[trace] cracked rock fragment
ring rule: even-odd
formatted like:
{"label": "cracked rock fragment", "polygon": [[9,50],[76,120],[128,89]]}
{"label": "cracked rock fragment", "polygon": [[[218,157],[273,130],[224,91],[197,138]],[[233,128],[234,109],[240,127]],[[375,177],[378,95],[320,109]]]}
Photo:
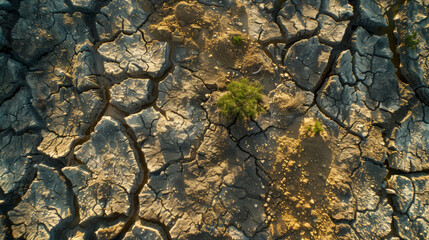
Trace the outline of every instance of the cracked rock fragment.
{"label": "cracked rock fragment", "polygon": [[352,187],[353,193],[357,201],[357,210],[360,211],[375,210],[380,200],[378,193],[379,189],[381,189],[381,185],[383,180],[387,174],[387,170],[383,166],[377,165],[369,161],[363,161],[358,169],[352,177]]}
{"label": "cracked rock fragment", "polygon": [[146,21],[152,10],[151,4],[147,1],[133,0],[114,0],[109,2],[109,4],[100,9],[100,13],[96,16],[96,28],[98,33],[101,40],[108,40],[112,38],[116,33],[122,32],[127,34],[131,34],[137,32],[138,28],[142,26]]}
{"label": "cracked rock fragment", "polygon": [[254,40],[258,40],[262,42],[266,42],[278,40],[282,40],[282,35],[280,29],[276,23],[269,16],[265,14],[255,5],[249,1],[250,5],[246,6],[249,28],[249,37]]}
{"label": "cracked rock fragment", "polygon": [[380,201],[376,210],[371,210],[360,212],[359,210],[356,214],[356,221],[352,224],[356,232],[361,239],[382,239],[390,233],[391,229],[392,217],[393,211],[386,198]]}
{"label": "cracked rock fragment", "polygon": [[368,122],[371,122],[371,111],[367,109],[364,101],[365,97],[363,94],[366,87],[361,84],[357,84],[357,89],[348,85],[342,85],[338,76],[334,75],[334,76],[329,77],[321,91],[317,97],[317,102],[323,112],[337,121],[348,127],[352,127],[352,130],[364,137],[368,135],[369,127]]}
{"label": "cracked rock fragment", "polygon": [[356,83],[356,79],[353,73],[353,69],[352,60],[353,62],[352,56],[350,50],[346,50],[346,51],[341,52],[338,58],[338,59],[334,65],[334,71],[340,78],[341,83],[344,85],[346,84],[353,85]]}
{"label": "cracked rock fragment", "polygon": [[4,100],[9,98],[13,96],[17,90],[22,84],[22,80],[24,77],[25,72],[24,66],[20,63],[10,58],[9,56],[1,54],[0,57],[0,79],[3,81],[0,81],[0,106]]}
{"label": "cracked rock fragment", "polygon": [[111,104],[119,109],[129,113],[133,113],[134,112],[143,106],[152,102],[156,98],[152,95],[153,87],[153,82],[149,79],[135,79],[131,78],[123,81],[119,84],[113,86],[110,90],[111,100],[110,99]]}
{"label": "cracked rock fragment", "polygon": [[191,152],[196,146],[198,140],[203,136],[205,123],[197,120],[199,119],[190,119],[184,118],[180,115],[168,111],[165,117],[151,107],[131,116],[126,118],[127,124],[137,133],[138,143],[141,147],[143,152],[147,158],[147,163],[149,171],[151,172],[159,170],[164,164],[184,158],[188,158],[191,156]]}
{"label": "cracked rock fragment", "polygon": [[[192,142],[195,138],[195,136],[190,136],[186,133],[194,128],[192,123],[175,114],[168,114],[168,119],[152,108],[148,108],[136,114],[132,115],[126,119],[128,125],[136,132],[139,144],[147,159],[148,170],[151,172],[158,170],[167,163],[173,161],[178,160],[186,156],[188,156]],[[186,151],[183,154],[182,151]]]}
{"label": "cracked rock fragment", "polygon": [[84,165],[63,168],[64,173],[70,180],[73,186],[73,190],[77,196],[80,207],[80,221],[85,221],[92,217],[101,216],[108,216],[115,213],[130,214],[131,201],[130,197],[136,190],[137,186],[144,176],[140,168],[135,150],[131,147],[129,138],[125,135],[125,130],[119,122],[109,117],[103,117],[96,127],[89,141],[82,145],[80,149],[75,152],[77,158],[82,161]]}
{"label": "cracked rock fragment", "polygon": [[[46,0],[26,0],[21,2],[19,11],[21,17],[12,30],[12,45],[14,50],[20,58],[27,62],[30,62],[36,60],[42,55],[51,51],[57,45],[64,41],[68,33],[69,28],[73,23],[72,17],[63,13],[68,11],[68,8],[62,0],[58,1]],[[74,16],[82,16],[79,14],[74,14]]]}
{"label": "cracked rock fragment", "polygon": [[319,0],[293,0],[284,2],[278,14],[277,21],[283,30],[285,34],[286,39],[286,43],[291,43],[299,39],[309,37],[314,34],[318,26],[316,18],[319,12],[321,1]]}
{"label": "cracked rock fragment", "polygon": [[314,92],[320,84],[324,73],[326,70],[332,48],[328,46],[321,44],[316,36],[307,40],[302,40],[291,46],[286,55],[284,61],[284,65],[294,81],[295,81],[297,85],[306,90]]}
{"label": "cracked rock fragment", "polygon": [[42,164],[38,168],[38,173],[37,177],[34,181],[18,206],[8,213],[10,219],[12,223],[12,233],[14,238],[18,238],[22,237],[26,239],[34,240],[39,239],[49,239],[53,230],[61,227],[65,227],[72,222],[72,213],[74,210],[73,199],[61,175],[55,169]]}
{"label": "cracked rock fragment", "polygon": [[429,206],[428,202],[429,184],[429,176],[424,173],[417,173],[413,174],[407,174],[406,176],[394,175],[389,181],[389,187],[395,190],[395,194],[393,197],[393,201],[395,208],[394,224],[396,227],[397,234],[403,239],[411,240],[412,239],[427,239],[429,236]]}
{"label": "cracked rock fragment", "polygon": [[13,135],[6,132],[0,132],[0,186],[3,193],[7,194],[18,190],[16,188],[20,186],[21,181],[26,180],[28,181],[34,171],[30,168],[34,167],[30,164],[32,163],[30,156],[36,152],[37,145],[41,141],[40,136],[26,133],[22,135]]}
{"label": "cracked rock fragment", "polygon": [[253,236],[258,229],[262,226],[265,219],[261,201],[256,196],[263,193],[262,185],[256,174],[256,168],[253,160],[240,151],[232,140],[228,136],[227,130],[222,127],[215,127],[207,132],[199,149],[195,160],[184,163],[175,163],[170,165],[159,175],[152,176],[140,195],[140,208],[139,217],[150,220],[159,220],[170,229],[170,234],[173,239],[192,239],[192,237],[205,236],[209,238],[226,236],[228,226],[234,225],[241,231],[245,232],[249,236]]}
{"label": "cracked rock fragment", "polygon": [[21,132],[26,130],[26,129],[38,127],[39,126],[38,117],[32,107],[31,100],[31,94],[28,88],[22,87],[11,99],[7,100],[0,104],[0,122],[2,123],[0,126],[0,131],[11,129],[16,132]]}
{"label": "cracked rock fragment", "polygon": [[[426,1],[406,1],[403,6],[400,7],[396,18],[395,19],[397,30],[398,45],[401,63],[401,72],[405,77],[415,91],[420,100],[429,106],[429,43],[428,24],[427,26],[429,3]],[[406,44],[406,39],[411,37],[414,33],[416,34],[414,39],[418,42],[414,49]]]}
{"label": "cracked rock fragment", "polygon": [[409,217],[412,221],[416,221],[419,218],[423,219],[429,223],[429,206],[428,202],[429,186],[429,176],[425,174],[420,174],[412,177],[411,179],[413,183],[414,189],[414,200],[411,205],[407,213]]}
{"label": "cracked rock fragment", "polygon": [[176,68],[174,75],[170,74],[159,86],[159,95],[157,105],[167,112],[163,115],[152,108],[145,109],[138,113],[130,116],[126,118],[127,123],[133,129],[137,136],[138,143],[141,147],[147,158],[149,172],[158,170],[165,164],[169,162],[191,157],[192,151],[194,151],[203,135],[208,125],[205,112],[198,102],[196,97],[208,92],[201,80],[192,76],[187,70]]}
{"label": "cracked rock fragment", "polygon": [[318,21],[320,26],[320,30],[318,36],[321,42],[322,42],[329,45],[334,45],[338,44],[342,41],[344,37],[350,21],[336,22],[330,17],[328,15],[320,14],[318,17]]}
{"label": "cracked rock fragment", "polygon": [[201,120],[205,119],[205,112],[200,105],[204,95],[209,93],[209,92],[202,80],[196,77],[188,70],[181,68],[175,68],[174,72],[169,74],[166,79],[159,84],[159,95],[157,105],[164,110],[174,112],[188,119],[195,118]]}
{"label": "cracked rock fragment", "polygon": [[391,177],[388,182],[390,187],[394,190],[395,190],[395,194],[392,196],[394,207],[395,205],[395,210],[405,214],[408,210],[410,205],[411,205],[414,195],[414,190],[412,182],[410,179],[404,176],[399,175],[395,175]]}
{"label": "cracked rock fragment", "polygon": [[329,187],[329,192],[328,196],[330,196],[329,201],[329,208],[330,214],[334,219],[339,220],[353,220],[355,216],[356,210],[356,200],[353,194],[352,190],[350,186],[340,181],[335,182],[331,179]]}
{"label": "cracked rock fragment", "polygon": [[87,129],[95,119],[102,108],[103,101],[98,90],[91,90],[78,94],[70,88],[61,88],[59,92],[52,95],[47,99],[44,105],[47,107],[43,109],[44,120],[49,131],[42,131],[43,140],[38,149],[55,158],[62,157],[68,154],[73,143],[78,139],[82,137]]}
{"label": "cracked rock fragment", "polygon": [[87,38],[88,32],[79,12],[74,14],[65,16],[61,21],[67,22],[67,28],[63,30],[67,35],[66,39],[62,43],[58,45],[48,54],[41,58],[36,65],[32,66],[26,77],[26,81],[30,87],[32,92],[32,96],[34,100],[32,104],[45,124],[46,129],[42,131],[43,140],[38,149],[42,152],[54,158],[64,157],[69,153],[74,142],[82,137],[101,112],[105,104],[99,84],[95,75],[101,73],[93,56],[94,53],[87,44]]}
{"label": "cracked rock fragment", "polygon": [[354,33],[352,37],[353,71],[358,81],[361,81],[368,89],[369,97],[375,101],[380,102],[380,107],[390,112],[394,111],[398,108],[399,92],[398,79],[395,74],[396,70],[391,61],[393,54],[390,49],[387,36],[372,36],[362,28],[358,28]]}
{"label": "cracked rock fragment", "polygon": [[339,240],[359,240],[354,230],[347,224],[343,223],[337,225],[335,230],[336,236],[337,236]]}
{"label": "cracked rock fragment", "polygon": [[373,127],[370,131],[369,136],[366,138],[360,143],[361,155],[363,159],[372,161],[373,162],[379,164],[384,164],[387,158],[387,152],[388,152],[384,141],[385,139],[382,134],[383,129],[377,127]]}
{"label": "cracked rock fragment", "polygon": [[407,172],[415,172],[429,169],[429,123],[423,122],[424,114],[423,115],[424,105],[419,103],[412,109],[412,113],[402,122],[401,126],[394,129],[390,137],[391,141],[390,145],[394,149],[389,157],[389,166],[395,169],[398,169]]}
{"label": "cracked rock fragment", "polygon": [[322,0],[321,8],[320,12],[330,16],[337,21],[340,21],[349,18],[353,16],[353,7],[349,4],[347,0]]}
{"label": "cracked rock fragment", "polygon": [[384,16],[385,12],[387,12],[386,5],[382,2],[392,2],[394,1],[374,0],[357,0],[357,8],[359,23],[366,28],[375,31],[379,28],[386,28],[388,25],[386,20]]}
{"label": "cracked rock fragment", "polygon": [[159,42],[155,40],[151,42],[146,42],[141,32],[130,35],[127,35],[122,33],[112,42],[108,42],[103,44],[99,47],[98,51],[105,60],[104,65],[106,73],[114,78],[120,78],[126,76],[135,76],[144,74],[148,74],[152,77],[160,77],[170,65],[169,58],[170,45],[166,42]]}
{"label": "cracked rock fragment", "polygon": [[146,226],[142,225],[140,221],[136,221],[133,226],[125,235],[123,239],[126,240],[161,240],[165,239],[158,231],[158,230],[151,227]]}
{"label": "cracked rock fragment", "polygon": [[[401,99],[399,81],[395,74],[395,69],[390,60],[392,53],[388,46],[388,40],[386,36],[372,36],[362,28],[358,28],[353,35],[352,40],[352,63],[348,51],[341,53],[339,58],[335,64],[334,72],[340,75],[334,75],[329,77],[317,96],[317,103],[324,113],[335,120],[339,124],[348,128],[355,133],[363,137],[367,137],[370,130],[371,122],[386,122],[390,118],[390,114],[399,109]],[[349,71],[352,66],[353,71]]]}

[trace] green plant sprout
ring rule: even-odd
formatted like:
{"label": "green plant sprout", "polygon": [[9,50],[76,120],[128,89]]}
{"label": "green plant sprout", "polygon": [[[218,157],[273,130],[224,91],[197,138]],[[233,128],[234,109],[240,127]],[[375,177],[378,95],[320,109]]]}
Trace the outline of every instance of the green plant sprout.
{"label": "green plant sprout", "polygon": [[418,44],[419,44],[419,40],[417,38],[416,40],[417,34],[417,32],[413,32],[413,33],[407,36],[406,35],[405,41],[406,47],[412,50],[415,50],[416,49]]}
{"label": "green plant sprout", "polygon": [[243,43],[243,39],[240,35],[236,35],[232,37],[233,43],[237,45],[241,45]]}
{"label": "green plant sprout", "polygon": [[324,130],[323,126],[322,128],[322,123],[318,121],[315,121],[313,129],[313,131],[315,134],[319,134],[323,132]]}
{"label": "green plant sprout", "polygon": [[250,84],[248,79],[244,78],[238,81],[234,81],[228,84],[227,87],[228,92],[219,99],[217,103],[222,113],[228,117],[234,116],[238,115],[238,118],[247,120],[247,119],[256,117],[258,113],[266,111],[260,104],[262,101],[262,92],[263,87],[257,82]]}
{"label": "green plant sprout", "polygon": [[316,134],[320,134],[320,133],[324,132],[324,128],[322,127],[322,123],[316,120],[314,123],[314,125],[309,125],[305,127],[307,131],[312,132]]}

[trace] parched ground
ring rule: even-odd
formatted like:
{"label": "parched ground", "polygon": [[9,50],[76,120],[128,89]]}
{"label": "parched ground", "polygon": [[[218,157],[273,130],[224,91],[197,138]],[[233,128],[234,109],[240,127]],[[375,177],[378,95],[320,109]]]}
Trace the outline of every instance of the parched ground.
{"label": "parched ground", "polygon": [[[0,239],[323,239],[429,239],[429,2],[421,0],[197,0],[182,1],[142,0],[0,0]],[[225,93],[227,83],[244,78],[262,83],[264,96],[262,105],[267,112],[247,121],[223,116],[215,103]],[[317,134],[307,130],[319,121],[325,130]],[[244,42],[237,44],[232,41],[233,36],[241,36]]]}

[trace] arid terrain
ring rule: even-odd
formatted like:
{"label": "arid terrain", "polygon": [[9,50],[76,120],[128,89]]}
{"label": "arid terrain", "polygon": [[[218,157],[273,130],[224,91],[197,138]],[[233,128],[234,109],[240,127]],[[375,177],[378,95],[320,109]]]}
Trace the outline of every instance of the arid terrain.
{"label": "arid terrain", "polygon": [[[423,0],[134,0],[0,0],[0,239],[60,240],[107,239],[197,239],[281,239],[400,240],[429,239],[429,0]],[[257,116],[243,119],[221,113],[218,102],[228,91],[229,84],[244,78],[262,87],[262,111]]]}

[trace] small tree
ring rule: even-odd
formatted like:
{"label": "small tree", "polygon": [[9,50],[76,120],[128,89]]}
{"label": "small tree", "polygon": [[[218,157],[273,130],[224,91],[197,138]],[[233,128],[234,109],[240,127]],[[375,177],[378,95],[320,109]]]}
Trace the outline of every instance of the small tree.
{"label": "small tree", "polygon": [[266,111],[260,104],[262,100],[262,92],[263,87],[257,82],[250,84],[247,78],[243,78],[242,80],[230,82],[227,86],[228,93],[224,94],[218,101],[218,105],[220,108],[222,113],[228,117],[233,116],[237,114],[239,119],[248,119],[254,117],[256,117],[258,113]]}

